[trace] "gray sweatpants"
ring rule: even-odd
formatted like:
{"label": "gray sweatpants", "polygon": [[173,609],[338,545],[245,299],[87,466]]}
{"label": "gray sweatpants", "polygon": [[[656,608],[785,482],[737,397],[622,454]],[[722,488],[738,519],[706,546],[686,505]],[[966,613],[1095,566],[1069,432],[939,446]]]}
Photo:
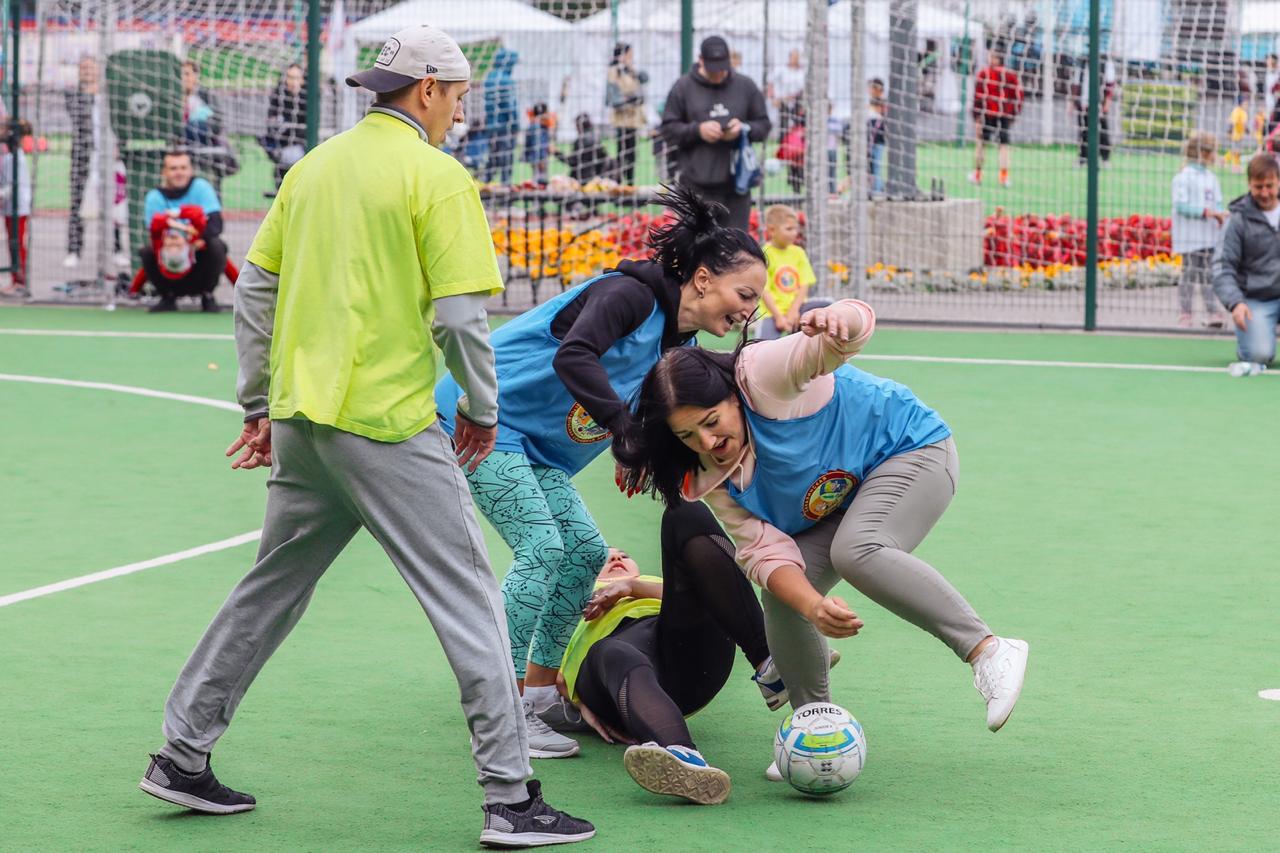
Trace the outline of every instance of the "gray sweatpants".
{"label": "gray sweatpants", "polygon": [[[991,632],[966,601],[934,568],[911,554],[942,515],[955,493],[959,469],[954,439],[948,439],[889,459],[871,472],[859,488],[847,511],[833,514],[795,537],[806,565],[806,575],[811,584],[824,596],[841,578],[881,606],[939,638],[962,660]],[[793,707],[816,701],[829,701],[827,640],[810,621],[765,590],[762,595],[768,643],[782,679],[788,686]]]}
{"label": "gray sweatpants", "polygon": [[458,681],[485,802],[519,802],[527,798],[524,781],[530,774],[526,728],[512,665],[502,599],[473,510],[469,491],[446,434],[436,424],[402,443],[382,443],[300,419],[272,422],[273,460],[263,532],[255,565],[231,592],[184,667],[166,703],[163,732],[168,741],[161,752],[190,772],[199,771],[227,726],[250,683],[304,613],[318,580],[362,525],[384,549],[426,612]]}

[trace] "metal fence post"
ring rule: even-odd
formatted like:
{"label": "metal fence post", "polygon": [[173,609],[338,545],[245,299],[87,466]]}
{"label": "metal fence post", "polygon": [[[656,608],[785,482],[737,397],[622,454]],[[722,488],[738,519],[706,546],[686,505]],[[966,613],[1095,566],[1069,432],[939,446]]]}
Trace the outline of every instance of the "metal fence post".
{"label": "metal fence post", "polygon": [[307,150],[312,149],[318,144],[321,106],[320,63],[321,31],[320,0],[308,0],[308,6],[306,24],[306,55],[307,59],[306,74],[307,95],[306,114],[306,134]]}
{"label": "metal fence post", "polygon": [[1100,62],[1100,0],[1090,0],[1089,43],[1089,79],[1087,129],[1087,230],[1084,330],[1093,331],[1097,326],[1097,285],[1099,202],[1099,137],[1101,97]]}

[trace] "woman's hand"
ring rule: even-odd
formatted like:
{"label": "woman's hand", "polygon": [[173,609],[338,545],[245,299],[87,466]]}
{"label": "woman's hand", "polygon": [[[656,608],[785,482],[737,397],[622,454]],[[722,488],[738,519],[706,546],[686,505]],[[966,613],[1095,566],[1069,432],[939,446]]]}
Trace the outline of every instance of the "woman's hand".
{"label": "woman's hand", "polygon": [[847,342],[850,337],[849,323],[839,312],[828,307],[819,307],[804,313],[799,320],[799,330],[804,334],[811,337],[825,335],[841,342]]}
{"label": "woman's hand", "polygon": [[584,620],[591,621],[605,614],[625,598],[634,597],[633,581],[630,577],[607,584],[593,594],[583,611]]}
{"label": "woman's hand", "polygon": [[636,744],[635,740],[624,733],[618,731],[600,720],[596,716],[585,704],[580,703],[576,706],[589,726],[607,743],[613,743]]}
{"label": "woman's hand", "polygon": [[864,624],[840,597],[828,596],[816,601],[805,616],[827,637],[839,639],[855,636]]}

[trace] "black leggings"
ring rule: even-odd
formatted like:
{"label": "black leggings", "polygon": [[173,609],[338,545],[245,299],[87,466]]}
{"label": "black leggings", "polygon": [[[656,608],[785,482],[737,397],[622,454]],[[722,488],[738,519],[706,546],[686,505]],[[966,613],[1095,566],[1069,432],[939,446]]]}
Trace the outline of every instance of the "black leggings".
{"label": "black leggings", "polygon": [[626,620],[608,637],[596,643],[585,656],[575,687],[579,698],[599,719],[643,742],[694,747],[684,716],[706,706],[727,682],[732,669],[735,645],[756,669],[769,656],[761,608],[755,593],[733,559],[733,547],[707,508],[700,503],[685,503],[664,513],[661,532],[664,590],[661,611],[657,616]]}

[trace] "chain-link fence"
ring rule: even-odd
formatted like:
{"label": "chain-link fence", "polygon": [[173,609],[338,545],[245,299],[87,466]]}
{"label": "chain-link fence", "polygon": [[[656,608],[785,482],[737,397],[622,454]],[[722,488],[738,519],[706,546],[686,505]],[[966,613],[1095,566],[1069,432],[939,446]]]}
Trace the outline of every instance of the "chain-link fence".
{"label": "chain-link fence", "polygon": [[[757,146],[764,179],[752,192],[751,229],[766,240],[760,214],[775,203],[792,206],[803,219],[803,240],[824,295],[861,294],[888,320],[1078,326],[1085,322],[1089,235],[1097,235],[1096,313],[1099,326],[1149,328],[1221,322],[1213,303],[1179,293],[1183,246],[1174,244],[1174,187],[1192,134],[1213,134],[1204,174],[1216,178],[1227,201],[1245,191],[1241,167],[1255,151],[1270,150],[1275,111],[1280,4],[1221,0],[1098,0],[1098,101],[1089,105],[1089,0],[693,0],[542,0],[323,2],[320,92],[308,101],[305,80],[307,3],[284,0],[195,3],[172,0],[40,0],[22,5],[18,61],[19,115],[32,125],[19,142],[30,188],[26,281],[37,299],[105,299],[134,278],[145,233],[146,194],[160,183],[159,152],[180,142],[219,193],[229,258],[241,258],[283,172],[305,143],[307,103],[316,104],[321,139],[356,122],[368,102],[367,93],[340,85],[347,73],[369,64],[388,35],[407,25],[430,21],[456,36],[474,65],[467,124],[450,135],[448,147],[479,180],[508,282],[507,307],[521,309],[642,250],[660,183],[678,180],[676,146],[659,131],[670,91],[685,71],[681,45],[718,34],[727,42],[735,74],[752,78],[764,95],[771,131]],[[1095,111],[1099,134],[1094,156],[1081,141]],[[1089,209],[1086,188],[1093,170],[1099,175],[1096,212]],[[6,86],[13,80],[11,48],[6,46]]]}

